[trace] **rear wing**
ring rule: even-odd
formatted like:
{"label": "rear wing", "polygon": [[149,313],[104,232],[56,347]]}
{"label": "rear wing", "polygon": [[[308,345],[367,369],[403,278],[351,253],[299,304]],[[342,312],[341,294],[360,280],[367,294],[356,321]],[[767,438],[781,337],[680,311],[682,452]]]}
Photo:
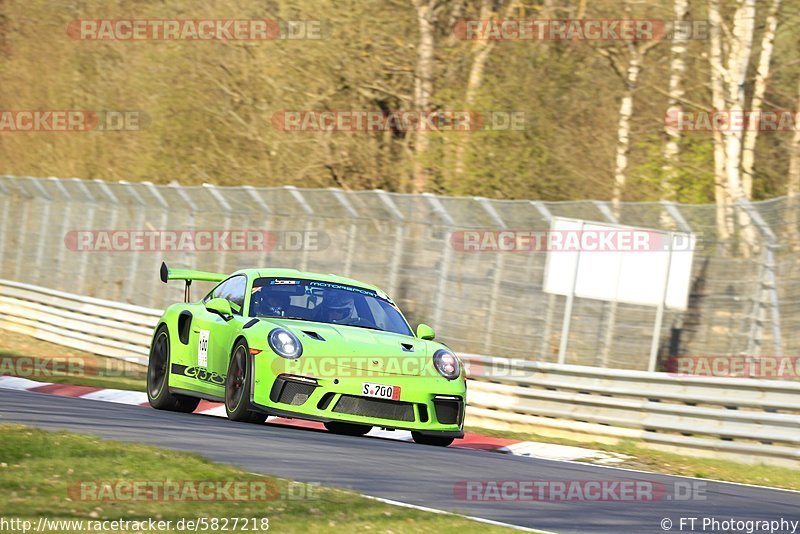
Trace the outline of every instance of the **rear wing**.
{"label": "rear wing", "polygon": [[190,287],[193,280],[215,282],[220,282],[226,279],[229,275],[186,269],[172,269],[167,266],[163,261],[160,268],[160,278],[162,282],[166,283],[170,280],[185,280],[185,301],[190,302]]}

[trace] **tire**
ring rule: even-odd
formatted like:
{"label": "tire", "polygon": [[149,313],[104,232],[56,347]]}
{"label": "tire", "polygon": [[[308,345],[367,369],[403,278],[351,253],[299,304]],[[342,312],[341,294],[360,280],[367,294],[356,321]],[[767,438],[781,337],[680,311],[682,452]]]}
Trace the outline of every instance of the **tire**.
{"label": "tire", "polygon": [[249,351],[245,340],[239,340],[234,346],[225,381],[225,406],[228,419],[232,421],[261,424],[266,420],[267,415],[249,410],[249,402],[251,390],[251,373]]}
{"label": "tire", "polygon": [[147,381],[147,394],[149,403],[154,409],[187,413],[193,412],[198,406],[200,399],[184,395],[172,394],[169,390],[169,368],[171,357],[169,332],[167,326],[163,324],[158,327],[152,342],[148,364]]}
{"label": "tire", "polygon": [[426,434],[422,434],[418,432],[412,431],[412,437],[415,443],[426,445],[445,447],[449,446],[454,441],[454,437],[439,436]]}
{"label": "tire", "polygon": [[352,436],[362,436],[369,432],[373,426],[352,423],[338,422],[325,422],[324,425],[328,431],[337,434]]}

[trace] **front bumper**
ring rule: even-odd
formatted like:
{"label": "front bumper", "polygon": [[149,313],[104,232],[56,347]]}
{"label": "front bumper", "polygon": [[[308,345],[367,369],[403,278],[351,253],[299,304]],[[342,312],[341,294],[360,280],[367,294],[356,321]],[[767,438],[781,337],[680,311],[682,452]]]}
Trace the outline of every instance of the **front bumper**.
{"label": "front bumper", "polygon": [[[251,398],[252,409],[271,415],[327,422],[336,421],[355,423],[391,429],[411,430],[426,434],[454,437],[463,437],[464,410],[466,399],[466,384],[463,379],[449,380],[442,377],[424,377],[389,375],[361,377],[319,377],[282,374],[277,376],[256,356],[253,363]],[[362,396],[361,392],[364,382],[401,387],[398,400],[385,400]]]}

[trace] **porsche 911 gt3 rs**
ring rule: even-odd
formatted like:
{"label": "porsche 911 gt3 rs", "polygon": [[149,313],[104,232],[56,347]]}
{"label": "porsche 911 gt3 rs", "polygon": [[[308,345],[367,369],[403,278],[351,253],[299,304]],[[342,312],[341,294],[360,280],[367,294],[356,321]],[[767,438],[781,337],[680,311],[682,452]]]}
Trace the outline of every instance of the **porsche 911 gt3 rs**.
{"label": "porsche 911 gt3 rs", "polygon": [[[161,281],[185,280],[187,301],[169,306],[158,322],[151,345],[147,382],[148,401],[154,408],[192,413],[202,398],[223,403],[228,417],[234,421],[259,423],[269,415],[319,421],[331,432],[361,436],[374,427],[409,430],[417,443],[445,446],[463,435],[466,384],[463,367],[455,354],[445,345],[435,342],[433,329],[421,323],[414,332],[394,302],[379,288],[352,279],[288,269],[244,269],[229,275],[170,268],[162,264]],[[190,286],[193,280],[218,283],[200,302],[189,302]]]}

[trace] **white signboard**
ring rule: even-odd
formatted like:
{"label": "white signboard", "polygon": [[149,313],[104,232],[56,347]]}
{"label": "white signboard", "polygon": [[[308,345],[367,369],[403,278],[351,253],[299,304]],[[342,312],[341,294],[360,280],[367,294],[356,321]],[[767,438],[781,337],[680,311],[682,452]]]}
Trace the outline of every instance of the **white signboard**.
{"label": "white signboard", "polygon": [[685,310],[688,303],[695,236],[691,234],[631,227],[556,217],[552,222],[548,242],[548,254],[543,287],[545,292],[568,296],[574,293],[578,297],[650,306],[665,305],[669,309]]}

